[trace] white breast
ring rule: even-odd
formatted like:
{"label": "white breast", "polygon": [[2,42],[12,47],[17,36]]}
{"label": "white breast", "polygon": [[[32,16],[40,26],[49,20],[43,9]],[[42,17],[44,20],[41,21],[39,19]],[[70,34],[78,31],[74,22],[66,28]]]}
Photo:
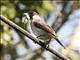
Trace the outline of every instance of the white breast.
{"label": "white breast", "polygon": [[35,16],[34,14],[33,19],[36,19],[41,20],[40,16],[36,15]]}

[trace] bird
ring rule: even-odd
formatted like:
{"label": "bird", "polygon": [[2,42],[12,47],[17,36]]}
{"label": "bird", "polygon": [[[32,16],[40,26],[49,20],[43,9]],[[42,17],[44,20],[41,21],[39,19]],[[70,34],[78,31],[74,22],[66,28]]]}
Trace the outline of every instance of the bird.
{"label": "bird", "polygon": [[35,36],[39,39],[40,43],[48,47],[49,47],[49,44],[52,38],[54,38],[61,46],[65,48],[63,44],[61,43],[57,37],[56,33],[55,32],[52,27],[49,26],[40,16],[36,11],[28,11],[30,12],[26,13],[25,14],[28,20],[31,20],[31,24],[30,22],[31,28]]}

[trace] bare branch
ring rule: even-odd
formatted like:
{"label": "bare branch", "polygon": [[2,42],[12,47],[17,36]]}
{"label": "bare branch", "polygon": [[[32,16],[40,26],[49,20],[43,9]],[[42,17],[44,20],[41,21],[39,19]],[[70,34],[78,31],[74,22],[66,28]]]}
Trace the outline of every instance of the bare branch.
{"label": "bare branch", "polygon": [[29,38],[33,41],[38,44],[42,47],[50,52],[58,57],[63,60],[69,60],[67,57],[62,54],[57,53],[57,52],[49,47],[50,48],[46,48],[46,46],[42,46],[44,45],[40,43],[38,39],[32,36],[32,34],[31,34],[25,30],[14,23],[10,21],[10,20],[5,17],[1,15],[0,16],[0,20],[1,20],[7,24],[20,32]]}

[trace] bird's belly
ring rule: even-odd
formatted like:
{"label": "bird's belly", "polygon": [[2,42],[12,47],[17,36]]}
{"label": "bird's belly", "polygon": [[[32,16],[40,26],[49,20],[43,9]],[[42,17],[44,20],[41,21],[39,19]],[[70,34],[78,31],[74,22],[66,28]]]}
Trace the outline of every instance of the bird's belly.
{"label": "bird's belly", "polygon": [[38,28],[33,25],[31,27],[34,34],[38,37],[39,35],[39,39],[45,40],[50,39],[50,34],[49,36],[48,32],[45,31],[39,28]]}

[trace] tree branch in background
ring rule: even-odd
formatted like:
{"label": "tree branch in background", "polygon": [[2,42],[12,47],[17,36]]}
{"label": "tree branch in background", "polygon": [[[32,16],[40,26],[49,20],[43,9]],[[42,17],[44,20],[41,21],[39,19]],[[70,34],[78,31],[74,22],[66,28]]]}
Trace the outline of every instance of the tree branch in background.
{"label": "tree branch in background", "polygon": [[44,45],[38,42],[40,41],[36,38],[32,36],[33,35],[29,33],[22,28],[17,25],[16,24],[12,22],[8,19],[5,17],[1,15],[0,16],[0,20],[1,20],[7,24],[20,32],[29,38],[33,41],[38,44],[42,47],[50,52],[58,57],[63,60],[69,60],[67,57],[62,54],[57,53],[57,52],[49,47],[50,48],[46,48],[46,46],[42,46]]}
{"label": "tree branch in background", "polygon": [[71,6],[72,8],[73,2],[74,1],[65,1],[67,0],[60,2],[56,1],[58,5],[61,4],[63,6],[61,12],[60,10],[60,15],[58,16],[57,17],[55,21],[52,26],[56,32],[59,30],[68,19],[68,18],[72,11]]}

